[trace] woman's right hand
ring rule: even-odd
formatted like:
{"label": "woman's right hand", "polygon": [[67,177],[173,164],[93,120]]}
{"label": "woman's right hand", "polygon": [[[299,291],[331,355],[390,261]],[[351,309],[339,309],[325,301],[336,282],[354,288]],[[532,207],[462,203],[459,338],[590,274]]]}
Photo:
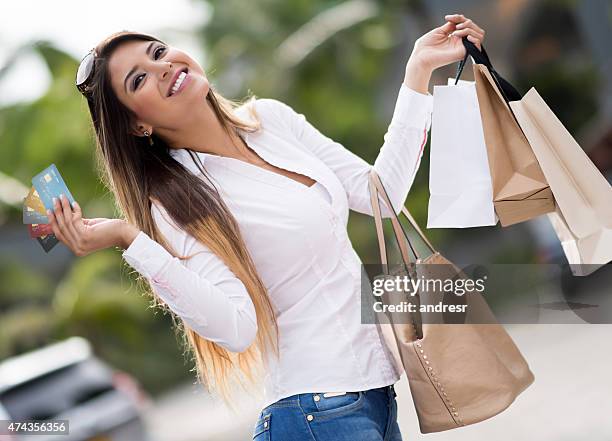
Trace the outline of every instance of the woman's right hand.
{"label": "woman's right hand", "polygon": [[136,227],[121,219],[109,219],[105,218],[83,219],[80,206],[75,202],[72,209],[68,200],[64,195],[54,202],[54,211],[46,210],[50,225],[56,237],[70,249],[76,256],[85,256],[98,250],[118,246],[126,249],[139,232]]}

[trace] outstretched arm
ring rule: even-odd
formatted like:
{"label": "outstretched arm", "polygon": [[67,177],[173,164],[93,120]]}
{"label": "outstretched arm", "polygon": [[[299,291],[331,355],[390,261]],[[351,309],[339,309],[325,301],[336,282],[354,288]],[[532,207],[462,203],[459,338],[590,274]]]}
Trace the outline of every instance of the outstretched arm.
{"label": "outstretched arm", "polygon": [[182,261],[172,255],[162,246],[136,227],[120,219],[84,219],[79,205],[75,202],[72,208],[67,199],[63,197],[55,203],[54,210],[47,212],[54,234],[78,256],[85,256],[97,250],[115,246],[124,248],[123,256],[128,263],[148,280],[163,302],[193,330],[204,338],[208,339],[233,352],[243,352],[254,341],[257,330],[256,313],[250,295],[243,284],[220,258],[192,236],[175,226],[163,208],[154,204],[152,208],[152,214],[159,229],[174,250],[184,255],[196,255]]}
{"label": "outstretched arm", "polygon": [[153,205],[152,211],[157,225],[166,239],[177,252],[186,255],[197,254],[189,259],[182,261],[174,257],[163,247],[143,232],[139,232],[123,254],[126,261],[149,281],[153,289],[173,312],[183,319],[188,326],[202,337],[212,341],[232,352],[241,352],[247,349],[256,336],[257,324],[255,309],[251,299],[244,285],[221,259],[193,237],[169,221],[169,216],[163,209]]}

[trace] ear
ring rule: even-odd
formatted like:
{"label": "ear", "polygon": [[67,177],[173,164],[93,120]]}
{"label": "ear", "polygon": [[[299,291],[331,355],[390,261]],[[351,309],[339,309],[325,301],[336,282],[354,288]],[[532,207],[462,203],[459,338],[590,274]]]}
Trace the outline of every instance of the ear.
{"label": "ear", "polygon": [[152,132],[152,128],[139,121],[135,122],[137,123],[132,123],[131,127],[130,132],[132,135],[144,137],[144,130],[148,130],[150,134]]}

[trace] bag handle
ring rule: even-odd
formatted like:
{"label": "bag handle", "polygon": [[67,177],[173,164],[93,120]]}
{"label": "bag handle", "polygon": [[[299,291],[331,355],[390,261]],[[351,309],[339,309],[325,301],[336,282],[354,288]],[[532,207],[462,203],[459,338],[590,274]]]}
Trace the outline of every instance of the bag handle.
{"label": "bag handle", "polygon": [[[398,244],[403,261],[407,268],[411,263],[415,263],[422,258],[414,247],[396,213],[385,189],[376,171],[372,168],[369,173],[369,188],[373,215],[375,222],[383,270],[387,271],[388,258],[386,250],[380,205],[378,199],[379,194],[383,196],[383,200],[389,211],[393,213],[391,220],[393,228],[394,236]],[[424,234],[406,207],[402,206],[401,212],[405,215],[412,227],[431,251],[432,253],[436,253],[435,249]],[[411,259],[406,244],[410,247],[415,259]],[[405,241],[401,240],[402,235]]]}
{"label": "bag handle", "polygon": [[[412,277],[417,277],[416,270],[416,264],[421,260],[402,226],[383,185],[378,175],[372,167],[369,174],[369,189],[372,203],[372,207],[383,266],[383,273],[389,275],[383,229],[382,226],[382,217],[378,197],[379,192],[383,195],[383,200],[387,207],[393,214],[391,218],[395,238],[399,245],[406,271]],[[418,340],[423,338],[422,318],[419,312],[420,308],[420,298],[417,294],[414,299],[417,310],[410,313],[415,334]],[[421,230],[405,206],[402,206],[401,212],[406,216],[411,226],[416,231],[418,235],[434,254],[437,252]],[[411,264],[405,244],[409,245],[415,257],[415,262]],[[403,234],[405,242],[399,240]],[[389,320],[393,321],[390,315]]]}
{"label": "bag handle", "polygon": [[485,65],[490,73],[508,106],[510,101],[518,101],[522,98],[519,92],[495,70],[482,44],[480,50],[470,41],[466,37],[462,37],[462,42],[466,50],[465,56],[458,66],[454,84],[456,85],[462,72],[468,56],[471,56],[473,63]]}
{"label": "bag handle", "polygon": [[[388,273],[388,256],[386,250],[386,246],[384,238],[384,234],[381,211],[378,196],[377,186],[372,175],[369,175],[369,186],[372,209],[375,223],[381,258],[381,262],[383,265],[383,272]],[[407,268],[411,261],[412,260],[406,247],[406,242],[399,240],[403,233],[403,231],[396,217],[392,217],[391,220],[395,238],[401,253],[402,259]],[[416,253],[412,250],[415,256],[414,260],[418,259]]]}

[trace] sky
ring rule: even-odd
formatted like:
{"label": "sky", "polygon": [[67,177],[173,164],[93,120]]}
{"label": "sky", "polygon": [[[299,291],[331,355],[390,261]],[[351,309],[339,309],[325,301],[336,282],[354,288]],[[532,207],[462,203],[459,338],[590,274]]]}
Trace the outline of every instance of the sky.
{"label": "sky", "polygon": [[[30,41],[44,39],[52,41],[55,45],[79,59],[108,34],[121,30],[131,30],[154,34],[174,46],[180,47],[201,63],[205,63],[204,54],[196,39],[195,28],[206,22],[210,16],[210,9],[203,1],[185,0],[162,1],[158,0],[138,1],[128,0],[83,1],[69,0],[41,0],[19,1],[0,1],[0,69],[15,49]],[[9,69],[6,75],[0,82],[0,107],[17,102],[33,100],[45,93],[51,79],[45,65],[37,56],[31,54],[20,58]]]}

